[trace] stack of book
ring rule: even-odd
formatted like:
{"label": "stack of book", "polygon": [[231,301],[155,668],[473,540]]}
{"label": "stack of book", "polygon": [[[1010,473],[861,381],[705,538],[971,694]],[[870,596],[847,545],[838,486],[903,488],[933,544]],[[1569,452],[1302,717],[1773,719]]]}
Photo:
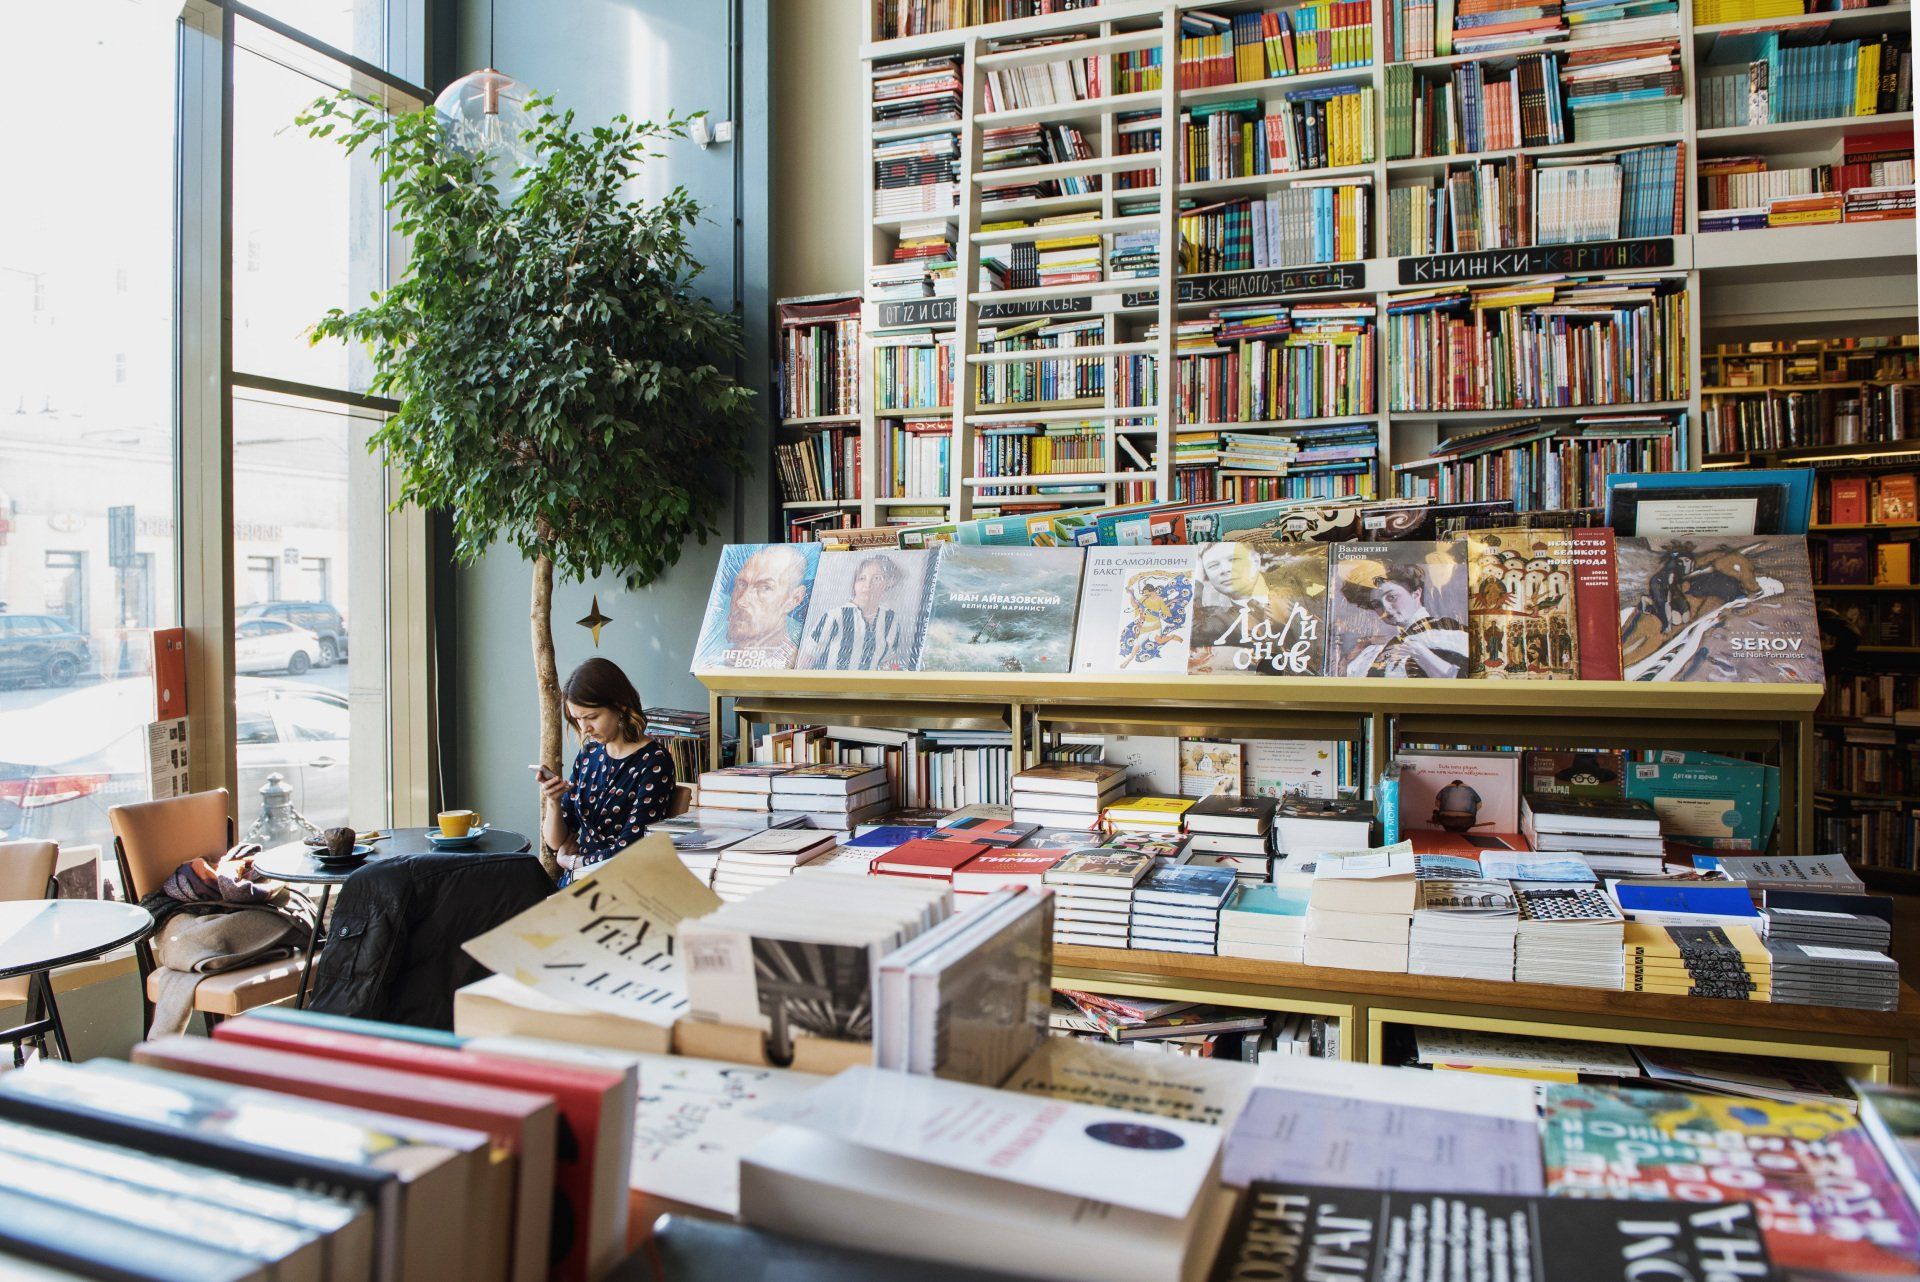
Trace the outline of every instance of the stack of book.
{"label": "stack of book", "polygon": [[795,767],[771,779],[771,811],[777,816],[797,816],[820,828],[850,832],[857,825],[872,822],[891,808],[893,799],[884,767],[852,764],[815,764]]}
{"label": "stack of book", "polygon": [[1230,869],[1243,880],[1256,883],[1266,881],[1270,870],[1270,831],[1277,804],[1273,799],[1256,796],[1213,795],[1197,801],[1184,817],[1189,836],[1188,849],[1194,857],[1211,857],[1201,861]]}
{"label": "stack of book", "polygon": [[1780,1003],[1838,1006],[1881,1011],[1897,1010],[1899,1003],[1899,973],[1897,963],[1884,953],[1868,948],[1807,944],[1771,937],[1765,944],[1771,960],[1771,998]]}
{"label": "stack of book", "polygon": [[701,807],[722,810],[768,813],[772,810],[771,796],[773,779],[794,769],[790,764],[752,763],[706,771],[698,775],[698,802]]}
{"label": "stack of book", "polygon": [[1020,770],[1012,778],[1012,818],[1019,822],[1030,822],[1045,828],[1062,828],[1090,832],[1098,827],[1103,809],[1125,792],[1127,774],[1123,767],[1101,763],[1063,763],[1055,762]]}
{"label": "stack of book", "polygon": [[1044,885],[1045,874],[1069,853],[1067,849],[1054,847],[989,848],[956,868],[951,878],[957,909],[965,910],[999,889],[1015,886],[1037,889]]}
{"label": "stack of book", "polygon": [[1521,831],[1537,852],[1581,852],[1595,872],[1627,876],[1656,875],[1662,870],[1664,847],[1658,815],[1650,803],[1638,800],[1529,795],[1521,800]]}
{"label": "stack of book", "polygon": [[1102,813],[1102,822],[1109,832],[1176,837],[1181,833],[1183,817],[1195,804],[1194,798],[1142,795],[1122,799],[1109,804]]}
{"label": "stack of book", "polygon": [[1135,889],[1154,867],[1154,856],[1145,853],[1098,848],[1073,851],[1047,871],[1042,881],[1055,894],[1054,942],[1116,948],[1127,948]]}
{"label": "stack of book", "polygon": [[957,202],[959,163],[957,135],[950,132],[938,132],[874,142],[873,151],[875,189],[873,215],[877,218],[918,214],[950,214]]}
{"label": "stack of book", "polygon": [[1432,879],[1419,881],[1419,902],[1412,919],[1408,953],[1408,973],[1506,981],[1513,980],[1518,913],[1511,883],[1487,879]]}
{"label": "stack of book", "polygon": [[750,835],[720,851],[710,886],[723,901],[737,901],[790,877],[797,867],[836,849],[834,833],[808,828],[772,828]]}
{"label": "stack of book", "polygon": [[1217,954],[1296,964],[1304,962],[1305,930],[1309,894],[1304,888],[1269,885],[1240,885],[1221,910]]}
{"label": "stack of book", "polygon": [[1229,869],[1187,866],[1160,858],[1133,892],[1127,944],[1133,948],[1212,955],[1216,953],[1222,909],[1235,890],[1236,878]]}
{"label": "stack of book", "polygon": [[723,850],[749,836],[754,829],[739,827],[703,826],[685,823],[683,815],[654,826],[668,834],[683,865],[704,885],[710,886]]}
{"label": "stack of book", "polygon": [[1728,882],[1668,881],[1635,881],[1619,880],[1608,883],[1624,917],[1631,923],[1688,928],[1744,928],[1761,934],[1767,925],[1746,886]]}
{"label": "stack of book", "polygon": [[875,876],[929,880],[950,884],[957,870],[990,849],[987,843],[935,837],[909,840],[875,857],[870,868]]}
{"label": "stack of book", "polygon": [[1274,854],[1291,857],[1316,856],[1323,853],[1366,849],[1372,844],[1373,807],[1371,802],[1353,799],[1321,799],[1290,795],[1279,802],[1272,823]]}
{"label": "stack of book", "polygon": [[1764,893],[1768,940],[1820,947],[1864,948],[1883,953],[1890,949],[1893,903],[1887,897],[1769,889]]}
{"label": "stack of book", "polygon": [[1773,959],[1761,937],[1749,926],[1699,927],[1654,925],[1631,921],[1624,928],[1625,987],[1628,991],[1759,1002],[1772,1001]]}
{"label": "stack of book", "polygon": [[958,120],[961,112],[961,82],[960,59],[950,54],[890,63],[874,62],[871,73],[874,122],[879,124],[936,123]]}
{"label": "stack of book", "polygon": [[1622,951],[1625,920],[1607,891],[1593,884],[1543,883],[1517,884],[1514,889],[1519,918],[1515,947],[1515,979],[1520,982],[1568,984],[1617,990],[1623,986],[1624,964]]}
{"label": "stack of book", "polygon": [[1386,851],[1344,857],[1330,856],[1319,859],[1310,888],[1305,931],[1305,960],[1307,965],[1406,973],[1412,916],[1418,905],[1418,885],[1413,874],[1412,851],[1393,847]]}

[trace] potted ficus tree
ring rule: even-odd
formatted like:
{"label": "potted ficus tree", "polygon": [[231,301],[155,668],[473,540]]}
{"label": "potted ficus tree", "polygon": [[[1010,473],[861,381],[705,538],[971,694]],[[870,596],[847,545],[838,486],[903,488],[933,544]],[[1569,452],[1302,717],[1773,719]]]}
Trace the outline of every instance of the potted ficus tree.
{"label": "potted ficus tree", "polygon": [[532,646],[541,720],[541,761],[561,769],[561,697],[552,636],[551,597],[556,574],[584,580],[612,571],[632,589],[648,585],[676,562],[687,539],[713,535],[734,475],[747,467],[744,443],[754,416],[753,395],[727,372],[740,350],[739,324],[691,291],[699,269],[687,240],[700,208],[682,188],[652,202],[637,196],[632,179],[656,143],[685,134],[690,117],[637,123],[624,116],[585,131],[547,98],[530,99],[514,165],[463,143],[432,109],[390,116],[345,95],[319,100],[298,119],[310,132],[371,153],[383,168],[397,230],[412,241],[404,276],[361,309],[331,311],[314,326],[314,338],[363,342],[372,354],[371,392],[395,398],[399,407],[369,440],[398,470],[397,501],[450,514],[456,558],[471,564],[498,540],[513,545],[530,562]]}

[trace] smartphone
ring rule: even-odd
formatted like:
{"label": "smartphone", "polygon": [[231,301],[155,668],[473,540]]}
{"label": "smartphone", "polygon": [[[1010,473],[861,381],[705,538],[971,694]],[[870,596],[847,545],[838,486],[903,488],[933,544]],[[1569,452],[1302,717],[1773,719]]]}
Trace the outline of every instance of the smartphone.
{"label": "smartphone", "polygon": [[542,764],[530,764],[528,768],[536,773],[537,780],[541,781],[559,777],[551,769]]}

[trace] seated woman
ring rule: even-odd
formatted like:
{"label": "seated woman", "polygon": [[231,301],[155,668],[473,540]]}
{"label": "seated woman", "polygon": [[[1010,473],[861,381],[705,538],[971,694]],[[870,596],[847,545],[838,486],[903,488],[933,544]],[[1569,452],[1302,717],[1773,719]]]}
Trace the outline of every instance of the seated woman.
{"label": "seated woman", "polygon": [[560,885],[569,884],[579,871],[620,852],[646,833],[649,826],[667,817],[676,782],[672,759],[662,744],[646,735],[644,714],[637,691],[622,670],[609,660],[595,657],[580,664],[563,685],[565,719],[582,741],[568,780],[545,774],[539,784],[543,799],[542,835],[546,845],[555,851],[564,872]]}

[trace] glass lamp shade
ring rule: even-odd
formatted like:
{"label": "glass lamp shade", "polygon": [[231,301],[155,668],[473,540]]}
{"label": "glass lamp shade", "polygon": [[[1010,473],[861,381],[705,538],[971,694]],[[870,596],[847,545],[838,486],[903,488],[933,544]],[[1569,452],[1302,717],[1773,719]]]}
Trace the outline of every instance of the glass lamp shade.
{"label": "glass lamp shade", "polygon": [[489,173],[504,200],[512,201],[521,186],[515,172],[534,160],[524,141],[530,121],[526,106],[529,91],[512,78],[490,67],[467,74],[449,84],[435,100],[435,109],[450,143],[465,154],[487,157]]}

